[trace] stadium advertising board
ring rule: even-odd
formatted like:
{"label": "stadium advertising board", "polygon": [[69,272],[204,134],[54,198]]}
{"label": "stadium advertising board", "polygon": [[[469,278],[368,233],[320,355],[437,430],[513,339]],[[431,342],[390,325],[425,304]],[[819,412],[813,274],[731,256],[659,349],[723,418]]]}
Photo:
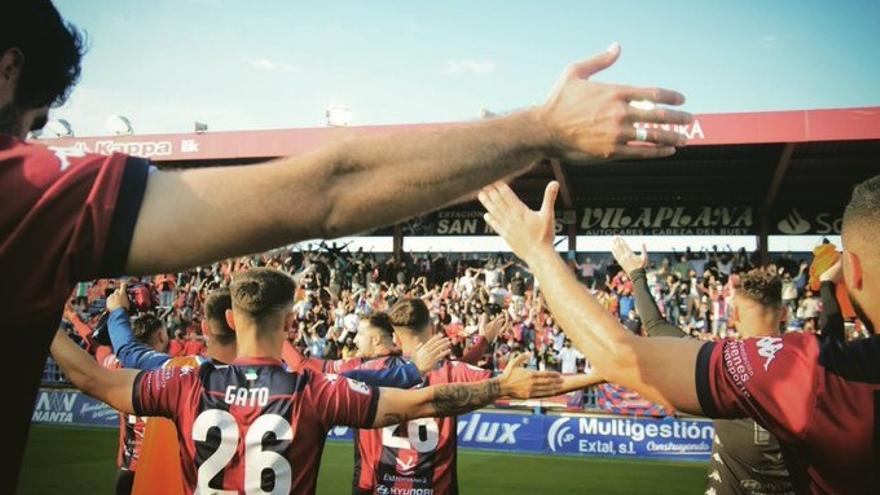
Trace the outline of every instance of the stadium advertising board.
{"label": "stadium advertising board", "polygon": [[39,389],[32,417],[32,422],[37,423],[58,425],[119,426],[118,412],[102,402],[71,389]]}
{"label": "stadium advertising board", "polygon": [[[714,431],[711,421],[705,420],[660,419],[605,416],[541,415],[479,411],[458,417],[458,446],[468,448],[553,455],[575,455],[589,457],[622,457],[705,461],[709,459]],[[40,389],[31,421],[40,424],[119,427],[118,416],[114,410],[102,402],[70,389]],[[328,439],[348,441],[353,440],[353,429],[343,426],[335,426],[328,433]]]}
{"label": "stadium advertising board", "polygon": [[[556,235],[566,234],[566,222],[575,223],[578,235],[599,236],[622,235],[644,236],[665,235],[719,236],[756,235],[760,227],[760,215],[757,207],[744,205],[739,206],[671,205],[655,206],[628,205],[624,206],[584,206],[565,215],[557,211]],[[770,216],[769,233],[773,235],[839,235],[843,206],[789,205],[781,208]],[[483,219],[484,210],[442,210],[411,219],[401,225],[402,235],[409,237],[434,236],[494,236],[494,232]],[[364,233],[364,235],[394,235],[391,227]]]}

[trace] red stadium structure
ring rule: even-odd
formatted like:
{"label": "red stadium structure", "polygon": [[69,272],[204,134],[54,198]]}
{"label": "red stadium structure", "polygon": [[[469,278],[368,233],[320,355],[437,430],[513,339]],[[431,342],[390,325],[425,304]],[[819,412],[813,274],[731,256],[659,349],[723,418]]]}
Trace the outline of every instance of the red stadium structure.
{"label": "red stadium structure", "polygon": [[[761,253],[766,257],[768,235],[839,235],[841,214],[854,184],[880,172],[880,107],[698,115],[692,125],[675,129],[690,138],[690,145],[668,159],[578,167],[552,159],[542,160],[512,185],[530,203],[537,204],[547,181],[556,178],[561,184],[559,233],[569,236],[569,250],[576,250],[576,235],[756,235]],[[100,153],[122,152],[148,158],[161,166],[176,167],[246,164],[282,156],[306,153],[332,141],[356,134],[430,131],[462,124],[422,124],[409,125],[315,128],[53,139],[44,144],[76,154],[84,150]],[[395,236],[395,251],[401,250],[403,235],[489,234],[476,203],[453,207],[377,233]]]}

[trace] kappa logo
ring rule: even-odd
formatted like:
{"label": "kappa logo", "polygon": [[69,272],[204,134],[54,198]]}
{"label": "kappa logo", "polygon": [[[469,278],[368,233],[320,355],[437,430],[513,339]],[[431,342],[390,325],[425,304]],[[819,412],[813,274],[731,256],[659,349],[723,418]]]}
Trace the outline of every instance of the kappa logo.
{"label": "kappa logo", "polygon": [[778,337],[764,337],[757,341],[758,353],[759,355],[765,358],[764,365],[765,371],[769,371],[769,367],[778,352],[783,349],[784,346],[782,338]]}
{"label": "kappa logo", "polygon": [[351,390],[358,393],[365,395],[370,395],[370,387],[366,384],[362,382],[350,379],[346,379]]}
{"label": "kappa logo", "polygon": [[414,457],[407,459],[399,458],[396,460],[398,473],[403,476],[412,476],[415,472],[415,468],[417,464],[417,459]]}

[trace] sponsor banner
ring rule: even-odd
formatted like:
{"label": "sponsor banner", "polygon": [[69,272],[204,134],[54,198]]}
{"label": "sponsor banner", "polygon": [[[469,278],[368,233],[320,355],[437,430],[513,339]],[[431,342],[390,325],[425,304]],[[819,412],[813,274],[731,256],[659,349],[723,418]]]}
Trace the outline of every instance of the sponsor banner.
{"label": "sponsor banner", "polygon": [[[486,210],[476,209],[474,210],[441,210],[413,218],[401,224],[402,234],[406,237],[437,236],[492,236],[496,235],[494,231],[483,219]],[[557,236],[565,233],[564,218],[574,220],[573,214],[566,215],[562,212],[557,212],[556,229]],[[394,231],[393,226],[362,233],[361,235],[380,236],[392,236]]]}
{"label": "sponsor banner", "polygon": [[571,454],[591,456],[695,460],[703,461],[708,459],[711,453],[714,429],[710,420],[683,420],[672,418],[665,419],[591,416],[573,417],[546,417],[546,454]]}
{"label": "sponsor banner", "polygon": [[38,393],[32,416],[32,422],[45,424],[99,426],[117,427],[119,423],[118,413],[108,405],[72,389],[41,389]]}
{"label": "sponsor banner", "polygon": [[578,234],[599,236],[620,235],[644,236],[659,235],[750,235],[756,232],[758,219],[756,209],[750,206],[681,206],[670,205],[660,206],[584,207],[578,211]]}
{"label": "sponsor banner", "polygon": [[812,206],[808,205],[784,209],[772,217],[770,223],[770,235],[841,235],[842,217],[845,204],[840,204],[836,206]]}
{"label": "sponsor banner", "polygon": [[545,415],[475,412],[458,418],[458,445],[462,447],[509,451],[538,452],[543,451],[545,426],[544,421]]}
{"label": "sponsor banner", "polygon": [[[707,461],[711,453],[714,430],[711,420],[694,420],[596,416],[544,415],[487,412],[479,411],[458,418],[458,443],[459,447],[553,455],[575,455],[589,457],[612,457]],[[327,437],[334,440],[351,440],[352,430],[346,427],[335,427]]]}

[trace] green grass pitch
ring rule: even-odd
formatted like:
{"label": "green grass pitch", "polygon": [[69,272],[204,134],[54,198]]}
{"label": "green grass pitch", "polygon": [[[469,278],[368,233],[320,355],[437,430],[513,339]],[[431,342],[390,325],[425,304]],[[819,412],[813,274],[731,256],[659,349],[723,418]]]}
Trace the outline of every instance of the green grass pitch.
{"label": "green grass pitch", "polygon": [[[481,495],[521,493],[566,494],[703,494],[706,466],[700,463],[678,463],[647,461],[629,461],[524,455],[489,452],[461,449],[459,455],[459,476],[461,492]],[[115,459],[117,444],[117,430],[101,428],[66,428],[34,425],[32,429],[19,485],[18,494],[95,494],[112,493],[115,480]],[[324,452],[317,493],[330,495],[350,493],[353,456],[351,443],[346,442],[328,442]]]}

